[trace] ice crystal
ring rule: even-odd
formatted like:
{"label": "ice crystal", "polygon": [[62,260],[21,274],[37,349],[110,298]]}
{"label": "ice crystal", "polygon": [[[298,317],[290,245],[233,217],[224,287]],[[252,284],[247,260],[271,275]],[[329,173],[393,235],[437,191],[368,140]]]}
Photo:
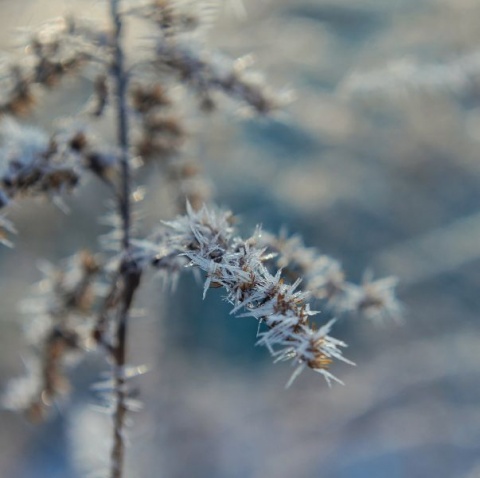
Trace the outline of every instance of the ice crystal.
{"label": "ice crystal", "polygon": [[197,212],[187,205],[187,214],[167,223],[168,230],[163,234],[159,233],[145,249],[146,256],[157,267],[168,267],[174,258],[188,257],[189,265],[198,267],[205,272],[204,296],[210,287],[223,287],[226,291],[226,298],[232,306],[231,313],[239,317],[252,316],[267,328],[260,333],[258,343],[265,346],[277,360],[294,360],[301,369],[306,366],[324,375],[328,382],[334,377],[327,371],[334,358],[351,364],[342,354],[342,349],[347,344],[330,336],[331,322],[317,329],[309,318],[315,314],[308,303],[309,293],[298,290],[300,279],[292,284],[286,284],[279,269],[274,276],[264,264],[270,256],[266,253],[266,249],[258,245],[258,230],[251,238],[244,240],[235,234],[231,213],[204,207]]}
{"label": "ice crystal", "polygon": [[282,269],[285,276],[292,280],[302,279],[302,288],[310,293],[314,298],[325,301],[326,305],[337,314],[352,312],[373,319],[399,319],[401,315],[401,308],[395,296],[396,279],[392,277],[385,278],[374,281],[370,273],[365,274],[363,282],[359,285],[347,281],[345,274],[339,262],[328,255],[319,253],[316,249],[305,246],[302,239],[296,235],[288,237],[283,230],[279,236],[264,232],[258,239],[259,243],[274,253],[272,257],[277,267]]}

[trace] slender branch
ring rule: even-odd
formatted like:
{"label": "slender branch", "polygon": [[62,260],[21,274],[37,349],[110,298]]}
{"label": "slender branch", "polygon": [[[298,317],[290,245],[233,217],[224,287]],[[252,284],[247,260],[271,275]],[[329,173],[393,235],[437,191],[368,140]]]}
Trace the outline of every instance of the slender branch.
{"label": "slender branch", "polygon": [[133,261],[126,260],[122,263],[121,272],[124,281],[123,286],[122,302],[118,314],[118,326],[116,336],[116,345],[113,351],[113,356],[115,364],[114,371],[116,406],[114,417],[114,441],[111,458],[111,478],[119,478],[123,477],[124,443],[123,434],[125,418],[127,411],[127,406],[126,401],[128,392],[126,388],[126,378],[125,371],[127,348],[128,316],[135,292],[139,285],[141,274],[141,268]]}
{"label": "slender branch", "polygon": [[124,447],[123,434],[127,409],[127,396],[125,370],[127,351],[128,321],[129,313],[135,292],[140,282],[141,269],[130,256],[131,213],[130,194],[131,184],[129,158],[129,134],[127,104],[127,86],[128,80],[124,65],[124,54],[121,43],[123,26],[120,11],[120,0],[110,0],[110,14],[113,25],[113,61],[111,73],[116,85],[116,94],[117,142],[120,152],[121,176],[121,194],[118,200],[119,210],[122,222],[122,245],[123,257],[120,267],[120,275],[122,279],[122,296],[119,308],[115,341],[112,355],[114,362],[115,404],[113,445],[111,457],[111,478],[119,478],[123,477]]}
{"label": "slender branch", "polygon": [[119,10],[120,0],[110,0],[110,13],[114,29],[114,56],[112,68],[112,75],[115,81],[116,87],[117,132],[117,140],[120,151],[121,177],[122,200],[120,204],[120,213],[123,223],[123,236],[122,243],[124,251],[128,251],[130,243],[130,178],[129,155],[128,121],[127,108],[127,76],[125,72],[124,61],[124,55],[121,43],[123,28],[122,19]]}

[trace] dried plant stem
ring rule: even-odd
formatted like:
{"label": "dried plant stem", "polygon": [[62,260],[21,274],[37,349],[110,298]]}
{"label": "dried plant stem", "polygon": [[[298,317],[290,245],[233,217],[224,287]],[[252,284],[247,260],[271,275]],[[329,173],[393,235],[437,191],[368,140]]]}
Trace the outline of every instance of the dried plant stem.
{"label": "dried plant stem", "polygon": [[122,297],[122,302],[119,309],[116,336],[116,343],[113,350],[114,366],[114,392],[116,399],[114,417],[114,436],[111,460],[111,478],[121,478],[123,474],[124,442],[123,433],[127,408],[126,402],[128,390],[127,391],[125,370],[127,351],[128,316],[135,292],[140,282],[141,270],[132,261],[125,260],[122,265],[123,284]]}
{"label": "dried plant stem", "polygon": [[128,121],[127,102],[127,78],[124,66],[124,55],[121,43],[123,29],[121,16],[119,10],[120,0],[110,0],[110,12],[114,30],[113,44],[114,54],[112,72],[115,81],[116,93],[117,131],[117,141],[120,151],[121,178],[122,198],[120,206],[120,213],[123,224],[123,233],[122,244],[124,251],[128,251],[130,244],[130,178],[129,155]]}
{"label": "dried plant stem", "polygon": [[119,201],[119,211],[122,222],[122,244],[123,258],[120,265],[120,271],[123,286],[121,303],[119,307],[115,342],[113,350],[114,370],[114,390],[115,400],[113,445],[111,459],[111,478],[121,478],[123,474],[124,450],[125,445],[123,434],[127,409],[126,401],[127,397],[125,370],[127,350],[128,317],[133,298],[140,281],[141,272],[139,268],[130,256],[130,237],[131,215],[130,194],[131,184],[129,158],[129,137],[127,103],[127,78],[124,65],[124,55],[121,42],[122,38],[122,20],[120,12],[120,0],[110,0],[110,13],[113,26],[113,62],[111,71],[116,87],[117,144],[119,148],[121,171],[121,195]]}

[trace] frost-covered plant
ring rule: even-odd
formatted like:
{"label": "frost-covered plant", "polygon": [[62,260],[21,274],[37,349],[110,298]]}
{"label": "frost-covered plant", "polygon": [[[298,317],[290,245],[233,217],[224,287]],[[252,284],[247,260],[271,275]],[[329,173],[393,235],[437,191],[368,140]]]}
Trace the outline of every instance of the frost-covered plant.
{"label": "frost-covered plant", "polygon": [[[399,310],[393,292],[395,281],[391,278],[375,281],[367,278],[361,286],[348,283],[338,261],[304,246],[301,238],[272,235],[257,228],[251,237],[243,239],[235,232],[233,215],[211,204],[210,189],[197,164],[184,156],[188,134],[178,106],[184,101],[177,93],[180,84],[194,94],[200,111],[207,115],[215,108],[222,94],[248,107],[253,114],[268,115],[282,105],[279,97],[249,73],[246,60],[233,61],[205,49],[199,39],[191,40],[209,11],[208,3],[168,0],[125,2],[109,0],[111,28],[105,30],[73,17],[57,19],[26,35],[26,56],[4,59],[0,103],[2,141],[0,179],[0,240],[10,246],[13,226],[6,217],[10,207],[25,197],[43,197],[62,205],[62,197],[77,186],[90,173],[106,185],[115,202],[111,233],[103,241],[103,255],[80,250],[60,266],[45,265],[34,297],[23,308],[31,316],[29,334],[33,350],[26,377],[13,381],[3,399],[7,407],[24,411],[33,421],[43,419],[53,404],[70,389],[64,368],[94,350],[103,351],[112,368],[112,376],[102,386],[106,405],[113,414],[113,441],[109,477],[123,477],[125,418],[138,405],[130,394],[129,379],[145,370],[141,367],[129,367],[127,346],[130,311],[146,269],[159,270],[167,283],[174,283],[179,273],[187,268],[201,269],[204,277],[204,296],[209,288],[223,287],[234,316],[255,318],[259,323],[258,343],[266,346],[276,360],[291,360],[297,365],[289,383],[306,367],[323,375],[329,383],[336,379],[328,369],[334,359],[350,363],[342,354],[345,343],[329,335],[334,321],[316,327],[309,299],[319,299],[336,312],[356,312],[371,317],[398,316]],[[91,80],[92,96],[75,118],[55,124],[49,133],[19,121],[34,108],[38,92],[54,88],[66,75],[85,75]],[[140,233],[133,207],[143,196],[142,188],[133,188],[133,176],[140,166],[146,168],[152,161],[159,165],[177,199],[178,215],[149,234]],[[123,29],[129,18],[143,22],[151,34],[134,60],[128,56]],[[98,124],[114,130],[115,142],[95,136]]]}

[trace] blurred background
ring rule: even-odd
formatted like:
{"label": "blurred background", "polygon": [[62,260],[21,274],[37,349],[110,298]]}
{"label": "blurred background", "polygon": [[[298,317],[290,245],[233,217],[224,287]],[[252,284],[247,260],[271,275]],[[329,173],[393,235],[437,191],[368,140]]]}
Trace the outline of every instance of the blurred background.
{"label": "blurred background", "polygon": [[[145,318],[134,320],[130,340],[131,364],[148,364],[152,370],[137,381],[144,410],[134,416],[129,434],[128,477],[295,478],[480,478],[480,291],[480,27],[480,4],[474,0],[233,0],[222,3],[207,36],[208,44],[235,57],[251,52],[271,87],[292,89],[297,97],[283,113],[271,119],[242,118],[230,103],[213,115],[190,118],[195,134],[192,149],[204,166],[215,191],[215,200],[240,216],[240,227],[247,235],[257,223],[275,233],[283,226],[303,237],[306,244],[340,259],[350,279],[359,282],[367,268],[377,276],[398,275],[400,299],[404,308],[403,321],[378,324],[354,317],[340,317],[332,334],[350,344],[345,355],[358,366],[338,365],[332,371],[346,384],[329,387],[319,376],[305,371],[287,391],[284,387],[292,370],[285,364],[273,364],[266,350],[254,347],[257,325],[253,319],[233,319],[217,288],[201,300],[202,288],[187,274],[173,294],[161,294],[158,282],[146,280],[136,304],[145,310]],[[84,248],[98,249],[97,236],[108,231],[97,220],[107,209],[107,192],[92,179],[67,201],[72,213],[65,215],[52,205],[25,201],[10,216],[19,231],[14,249],[0,248],[0,378],[3,390],[9,379],[22,374],[27,353],[18,305],[39,277],[37,259],[57,260]],[[0,476],[7,478],[76,478],[101,469],[110,438],[109,418],[96,412],[90,386],[106,368],[99,357],[92,357],[70,373],[76,390],[46,423],[35,426],[11,412],[0,412]],[[101,16],[106,2],[4,0],[0,2],[0,43],[6,51],[13,47],[16,26],[34,27],[49,17],[80,10],[91,17]],[[77,101],[68,84],[43,98],[33,119],[47,121],[69,112]],[[144,216],[153,222],[170,214],[161,178],[150,175]]]}

